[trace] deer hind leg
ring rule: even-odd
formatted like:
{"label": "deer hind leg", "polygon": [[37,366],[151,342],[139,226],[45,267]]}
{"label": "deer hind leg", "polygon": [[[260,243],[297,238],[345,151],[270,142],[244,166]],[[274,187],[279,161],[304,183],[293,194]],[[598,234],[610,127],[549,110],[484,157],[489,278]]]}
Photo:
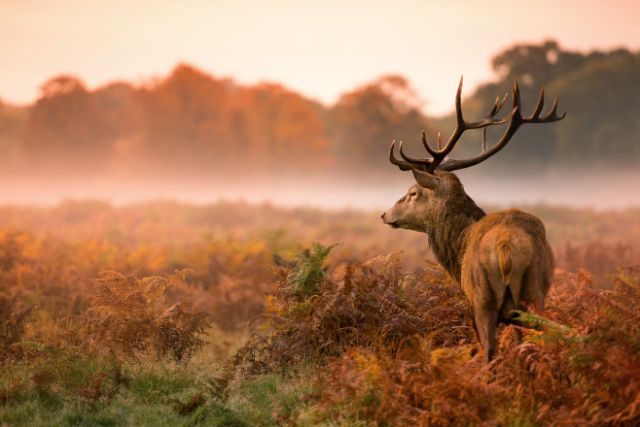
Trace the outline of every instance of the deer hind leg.
{"label": "deer hind leg", "polygon": [[523,280],[523,292],[521,297],[523,301],[530,305],[533,304],[539,310],[544,310],[544,300],[548,286],[549,279],[545,276],[545,272],[541,271],[541,269],[534,266],[528,269],[524,275]]}
{"label": "deer hind leg", "polygon": [[477,282],[475,288],[475,293],[473,302],[475,323],[484,354],[484,358],[486,362],[490,362],[494,355],[496,350],[496,331],[498,322],[499,308],[499,304],[496,296],[489,282],[489,279],[486,274],[478,274],[476,278]]}
{"label": "deer hind leg", "polygon": [[474,307],[474,313],[476,326],[483,349],[485,362],[490,362],[495,353],[496,347],[496,334],[498,315],[496,307],[491,305],[483,305]]}

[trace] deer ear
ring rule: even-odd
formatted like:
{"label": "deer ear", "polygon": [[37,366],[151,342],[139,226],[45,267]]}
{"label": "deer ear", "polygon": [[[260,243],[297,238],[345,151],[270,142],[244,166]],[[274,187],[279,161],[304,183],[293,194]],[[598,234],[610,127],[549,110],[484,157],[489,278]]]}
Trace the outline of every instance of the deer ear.
{"label": "deer ear", "polygon": [[436,189],[442,185],[442,180],[437,176],[424,171],[417,170],[412,168],[413,175],[417,183],[421,186],[432,190]]}

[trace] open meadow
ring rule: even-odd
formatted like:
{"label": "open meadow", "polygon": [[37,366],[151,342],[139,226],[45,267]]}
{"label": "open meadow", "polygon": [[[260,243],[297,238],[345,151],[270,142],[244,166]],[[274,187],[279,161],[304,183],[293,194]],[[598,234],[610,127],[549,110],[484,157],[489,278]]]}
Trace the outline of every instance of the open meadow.
{"label": "open meadow", "polygon": [[0,12],[0,427],[188,426],[267,427],[556,427],[640,426],[640,2],[629,0],[448,1],[216,0],[166,1],[4,0]]}
{"label": "open meadow", "polygon": [[533,329],[511,325],[500,329],[497,358],[489,368],[481,362],[469,303],[440,267],[432,262],[425,235],[384,227],[377,212],[337,211],[225,202],[209,205],[192,205],[164,202],[115,207],[103,202],[71,201],[52,207],[0,207],[0,425],[198,425],[245,426],[298,425],[536,425],[548,423],[634,425],[640,420],[640,229],[640,210],[594,211],[542,206],[524,207],[544,220],[559,266],[542,317],[523,315]]}

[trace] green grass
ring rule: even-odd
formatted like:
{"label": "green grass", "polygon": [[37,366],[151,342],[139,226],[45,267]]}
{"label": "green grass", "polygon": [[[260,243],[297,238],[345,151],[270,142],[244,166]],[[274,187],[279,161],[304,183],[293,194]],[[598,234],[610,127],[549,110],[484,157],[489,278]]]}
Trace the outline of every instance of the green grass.
{"label": "green grass", "polygon": [[[184,365],[168,361],[142,361],[121,363],[114,360],[83,356],[60,355],[56,358],[5,367],[0,375],[0,426],[118,426],[125,425],[148,426],[274,426],[288,419],[301,426],[317,425],[312,408],[308,407],[305,398],[312,390],[309,372],[286,378],[277,374],[268,374],[247,379],[231,386],[228,399],[223,402],[211,393],[207,381],[220,370],[210,364],[196,361]],[[91,385],[95,378],[101,378],[101,384],[91,390]]]}

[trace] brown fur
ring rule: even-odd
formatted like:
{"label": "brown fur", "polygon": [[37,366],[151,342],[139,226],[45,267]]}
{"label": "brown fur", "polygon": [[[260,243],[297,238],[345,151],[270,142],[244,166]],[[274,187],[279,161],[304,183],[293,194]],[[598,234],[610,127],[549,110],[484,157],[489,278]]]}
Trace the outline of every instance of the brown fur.
{"label": "brown fur", "polygon": [[544,227],[541,221],[534,216],[514,209],[486,215],[465,192],[457,176],[449,172],[436,171],[435,175],[422,176],[418,172],[415,177],[421,185],[413,185],[406,195],[383,215],[384,222],[396,228],[404,228],[427,233],[430,245],[437,259],[462,288],[473,305],[477,330],[484,350],[485,360],[490,361],[495,351],[496,328],[499,321],[509,322],[511,311],[532,304],[542,308],[550,284],[553,271],[553,254],[547,241]]}

